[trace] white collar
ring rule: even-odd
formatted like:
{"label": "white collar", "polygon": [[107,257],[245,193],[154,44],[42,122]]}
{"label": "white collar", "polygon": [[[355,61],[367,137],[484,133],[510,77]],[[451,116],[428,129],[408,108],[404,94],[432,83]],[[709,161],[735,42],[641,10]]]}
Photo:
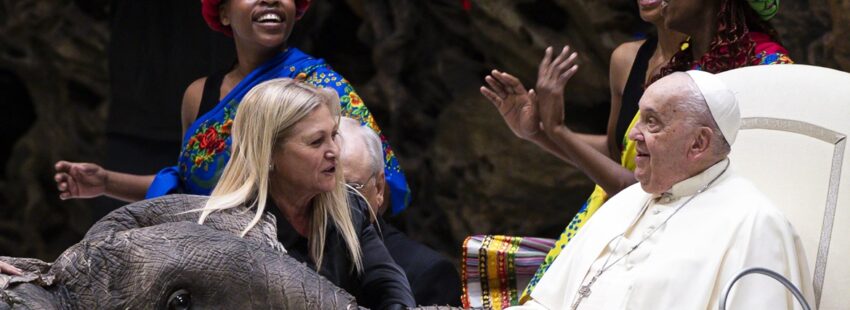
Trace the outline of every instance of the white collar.
{"label": "white collar", "polygon": [[729,158],[725,158],[694,176],[674,184],[671,188],[658,196],[673,198],[673,199],[692,195],[704,187],[710,182],[718,177],[722,173],[725,171],[729,164]]}

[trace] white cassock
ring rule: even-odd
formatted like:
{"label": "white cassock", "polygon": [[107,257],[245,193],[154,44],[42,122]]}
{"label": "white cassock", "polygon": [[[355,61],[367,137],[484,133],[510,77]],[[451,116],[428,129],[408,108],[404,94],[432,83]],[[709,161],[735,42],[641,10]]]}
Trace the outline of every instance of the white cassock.
{"label": "white cassock", "polygon": [[[723,160],[696,176],[676,184],[664,195],[654,197],[641,189],[640,184],[633,185],[613,197],[601,207],[564,249],[545,274],[531,294],[532,300],[513,309],[570,309],[578,297],[578,288],[590,281],[607,260],[610,266],[590,288],[592,293],[581,302],[577,309],[718,309],[718,298],[728,281],[742,270],[751,267],[764,267],[780,273],[802,290],[810,304],[814,302],[810,275],[800,239],[790,224],[768,199],[747,180],[736,175],[729,169],[708,188],[670,217],[676,209],[723,171],[729,160]],[[777,309],[800,309],[794,297],[778,282],[763,275],[755,274],[746,276],[737,282],[727,302],[728,310]],[[623,257],[627,250],[645,238],[644,242],[632,253]],[[610,264],[622,256],[616,264]]]}

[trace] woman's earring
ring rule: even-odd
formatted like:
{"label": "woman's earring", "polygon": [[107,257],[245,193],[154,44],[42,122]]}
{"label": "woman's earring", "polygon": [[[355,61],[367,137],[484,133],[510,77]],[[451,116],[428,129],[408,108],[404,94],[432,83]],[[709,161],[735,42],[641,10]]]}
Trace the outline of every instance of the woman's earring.
{"label": "woman's earring", "polygon": [[274,171],[274,164],[272,163],[270,163],[268,167],[269,167],[269,171],[271,172]]}

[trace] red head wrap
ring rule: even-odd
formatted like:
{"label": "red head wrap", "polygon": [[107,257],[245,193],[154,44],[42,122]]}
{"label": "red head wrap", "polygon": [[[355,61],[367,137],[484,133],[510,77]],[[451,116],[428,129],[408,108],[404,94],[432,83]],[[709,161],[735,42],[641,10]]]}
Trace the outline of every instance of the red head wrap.
{"label": "red head wrap", "polygon": [[[202,6],[202,14],[204,19],[210,28],[223,33],[228,36],[232,36],[232,31],[230,27],[221,24],[219,16],[219,5],[226,0],[201,0]],[[312,1],[313,0],[295,0],[296,9],[296,13],[295,15],[296,19],[300,19],[308,9]]]}

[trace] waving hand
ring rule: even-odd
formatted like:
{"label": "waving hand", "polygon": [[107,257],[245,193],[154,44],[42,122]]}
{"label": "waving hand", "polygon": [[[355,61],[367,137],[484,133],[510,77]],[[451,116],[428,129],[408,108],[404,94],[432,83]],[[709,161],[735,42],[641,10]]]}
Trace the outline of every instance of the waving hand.
{"label": "waving hand", "polygon": [[579,66],[576,64],[577,52],[570,53],[570,46],[565,46],[557,57],[552,58],[552,47],[547,48],[538,70],[538,78],[536,86],[537,98],[537,107],[539,111],[543,129],[547,132],[564,125],[564,89],[567,83],[576,72]]}
{"label": "waving hand", "polygon": [[535,98],[534,90],[527,91],[518,79],[510,74],[493,70],[490,75],[486,76],[485,80],[488,85],[480,88],[481,93],[495,106],[508,126],[518,138],[529,140],[540,133],[540,119],[534,102]]}

